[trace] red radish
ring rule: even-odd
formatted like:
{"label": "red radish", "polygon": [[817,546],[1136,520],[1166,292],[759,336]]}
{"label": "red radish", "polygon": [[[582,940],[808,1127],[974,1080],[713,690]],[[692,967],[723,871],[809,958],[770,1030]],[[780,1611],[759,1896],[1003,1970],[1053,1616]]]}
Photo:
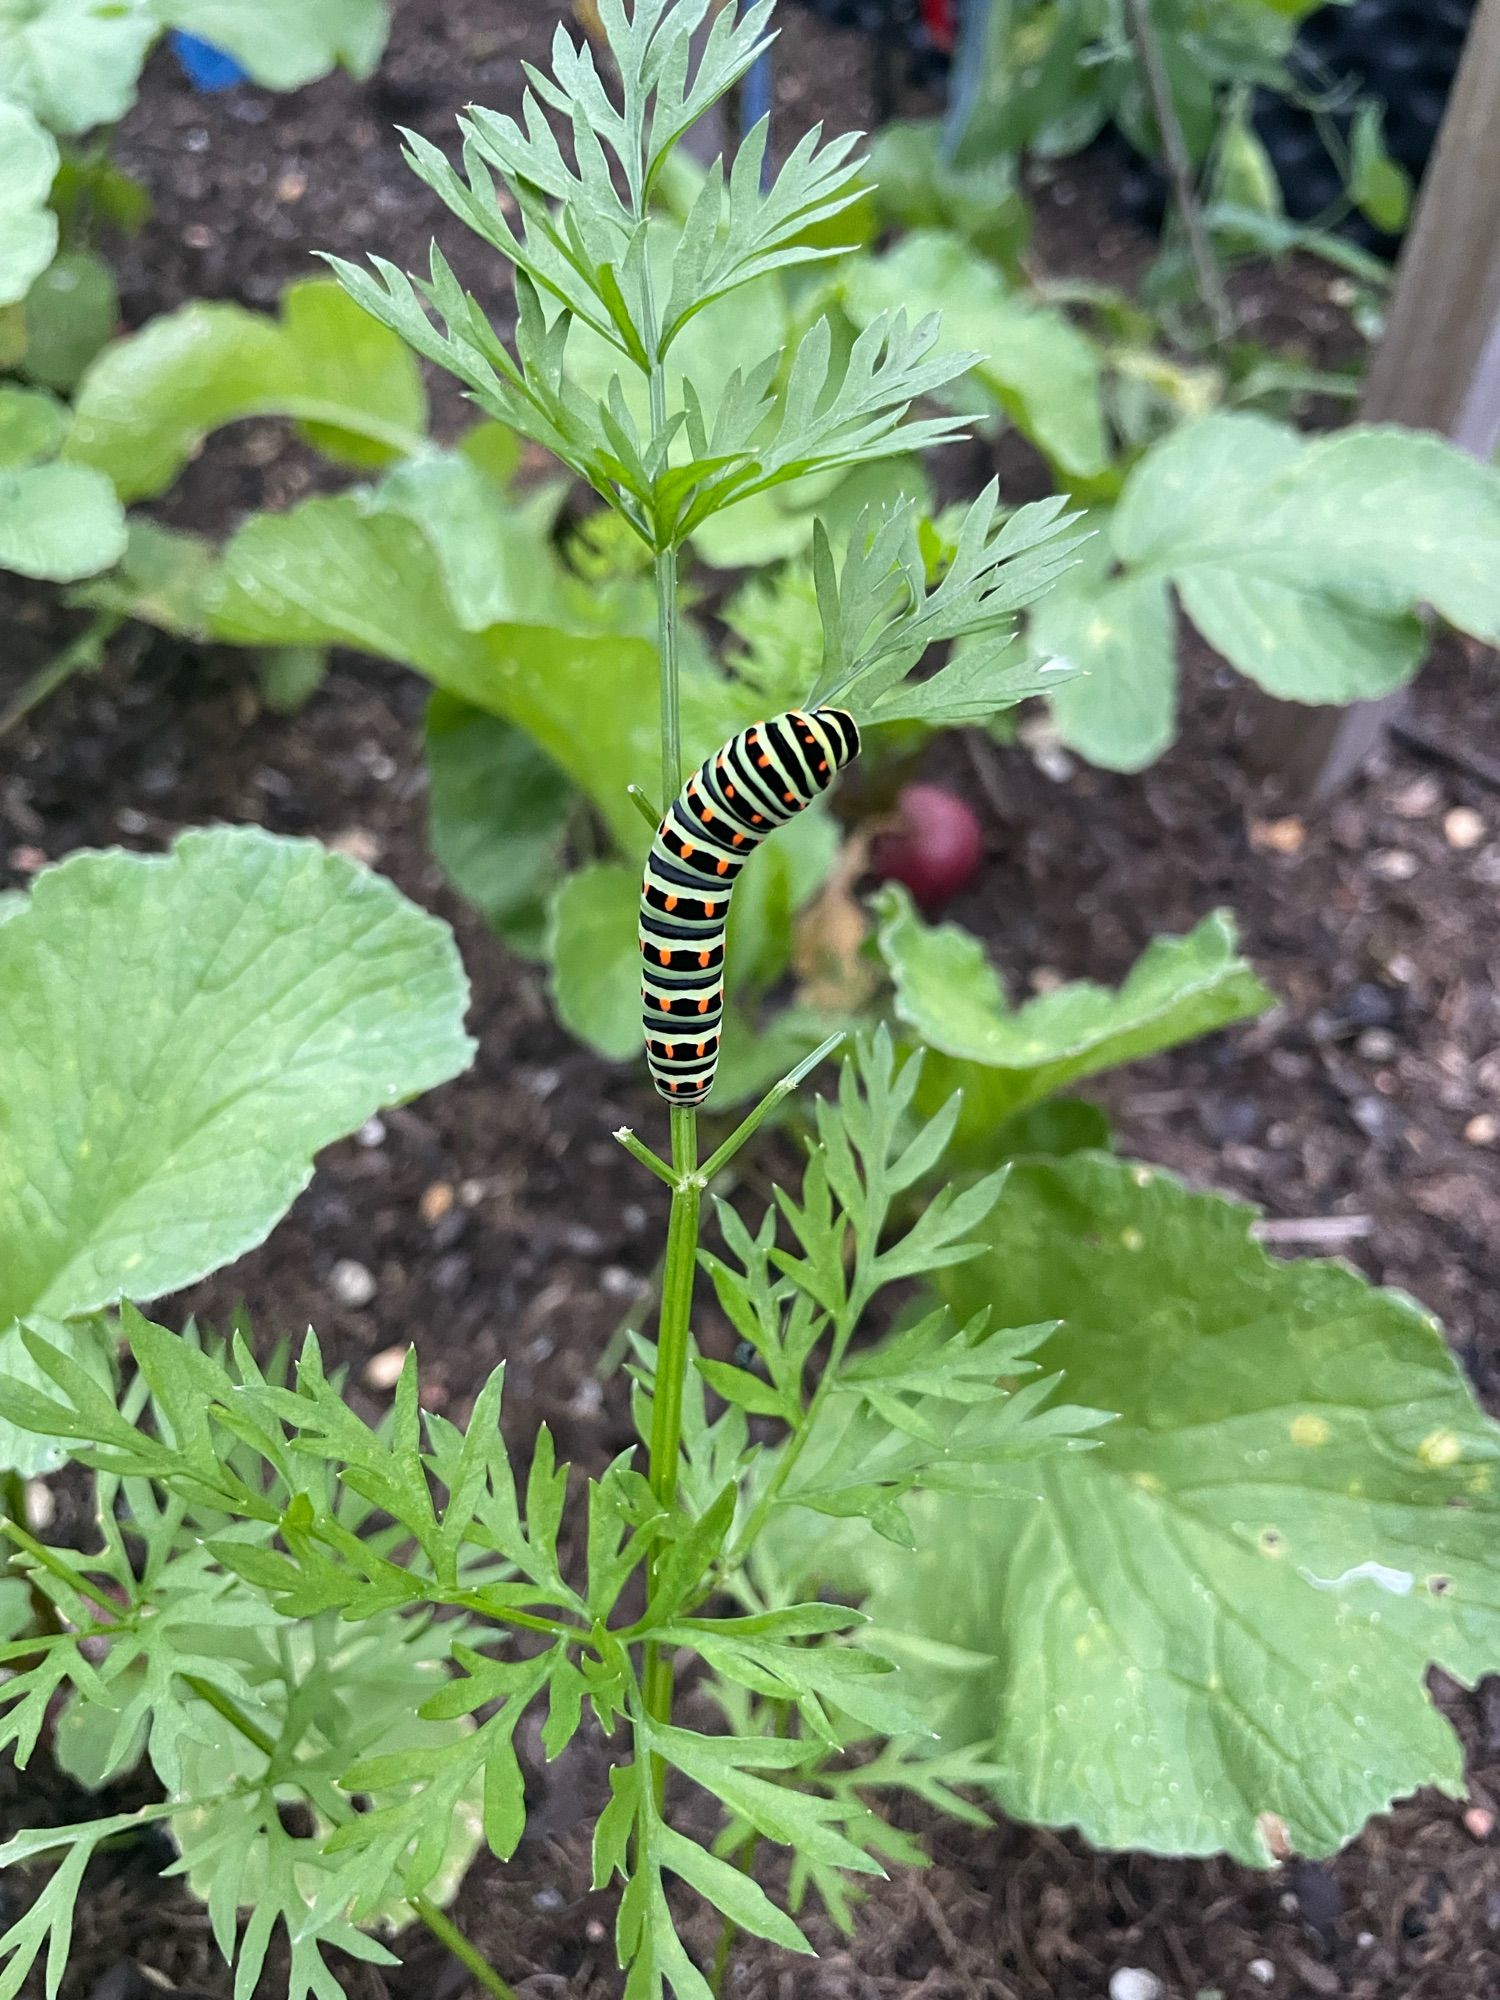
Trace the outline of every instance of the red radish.
{"label": "red radish", "polygon": [[898,821],[876,839],[872,856],[873,871],[882,879],[896,880],[908,888],[925,915],[935,914],[974,880],[983,859],[983,838],[980,823],[972,809],[953,792],[933,784],[915,783],[903,788],[898,797]]}
{"label": "red radish", "polygon": [[944,53],[952,54],[957,40],[957,0],[921,0],[920,17],[934,46]]}

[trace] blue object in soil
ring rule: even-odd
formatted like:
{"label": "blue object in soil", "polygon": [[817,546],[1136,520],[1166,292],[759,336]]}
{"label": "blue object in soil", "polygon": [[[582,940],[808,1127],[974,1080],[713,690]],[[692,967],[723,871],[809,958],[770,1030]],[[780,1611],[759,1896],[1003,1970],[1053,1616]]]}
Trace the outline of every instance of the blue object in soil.
{"label": "blue object in soil", "polygon": [[231,55],[205,40],[180,30],[173,30],[170,37],[173,51],[189,82],[199,91],[210,94],[222,92],[248,80],[247,73]]}

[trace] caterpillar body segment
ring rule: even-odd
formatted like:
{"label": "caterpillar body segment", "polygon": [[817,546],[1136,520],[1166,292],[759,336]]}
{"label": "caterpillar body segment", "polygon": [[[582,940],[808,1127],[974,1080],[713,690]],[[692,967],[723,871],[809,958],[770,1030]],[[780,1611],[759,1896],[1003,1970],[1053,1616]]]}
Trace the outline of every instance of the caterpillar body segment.
{"label": "caterpillar body segment", "polygon": [[659,825],[645,865],[639,921],[643,976],[643,1027],[649,1067],[658,1093],[676,1105],[702,1104],[712,1087],[718,1059],[722,1019],[725,928],[733,886],[748,857],[768,834],[806,808],[859,752],[860,736],[852,717],[840,709],[793,710],[755,724],[728,741],[690,776]]}

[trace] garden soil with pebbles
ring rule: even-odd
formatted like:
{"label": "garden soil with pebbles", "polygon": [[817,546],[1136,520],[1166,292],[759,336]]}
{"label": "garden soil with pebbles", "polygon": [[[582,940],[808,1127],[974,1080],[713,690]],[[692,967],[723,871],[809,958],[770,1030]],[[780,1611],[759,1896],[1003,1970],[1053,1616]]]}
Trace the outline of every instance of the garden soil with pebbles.
{"label": "garden soil with pebbles", "polygon": [[[1049,753],[955,739],[934,761],[985,817],[989,865],[954,914],[984,936],[1017,995],[1075,975],[1117,979],[1155,931],[1184,929],[1218,904],[1238,912],[1250,957],[1282,999],[1274,1015],[1109,1078],[1103,1090],[1123,1148],[1262,1205],[1278,1248],[1343,1254],[1439,1311],[1482,1396],[1500,1410],[1500,1341],[1492,1315],[1500,1225],[1500,948],[1490,916],[1500,884],[1500,771],[1472,747],[1500,743],[1500,694],[1491,660],[1445,640],[1424,680],[1410,729],[1368,778],[1336,804],[1298,816],[1247,771],[1250,704],[1204,656],[1189,660],[1183,741],[1145,778],[1115,779]],[[183,827],[215,818],[316,835],[378,868],[454,922],[474,985],[475,1071],[335,1147],[268,1246],[169,1308],[222,1318],[244,1299],[263,1339],[314,1323],[373,1411],[390,1386],[393,1354],[415,1339],[432,1403],[459,1416],[496,1360],[508,1362],[506,1431],[518,1448],[545,1417],[565,1455],[593,1470],[629,1441],[624,1381],[595,1367],[612,1334],[647,1294],[665,1215],[659,1191],[609,1140],[619,1123],[659,1123],[642,1079],[599,1062],[557,1029],[537,970],[510,957],[445,889],[425,850],[420,686],[414,676],[344,657],[307,711],[291,721],[260,710],[241,660],[160,643],[63,693],[6,747],[0,770],[0,885],[13,886],[80,845],[159,847]],[[1419,1797],[1377,1822],[1334,1863],[1259,1874],[1225,1864],[1095,1855],[1072,1837],[1003,1824],[983,1833],[900,1810],[927,1834],[934,1865],[877,1890],[847,1943],[815,1920],[816,1962],[742,1948],[728,1990],[737,1999],[1087,2000],[1131,1992],[1179,2000],[1479,2000],[1500,1990],[1500,1685],[1468,1693],[1438,1690],[1469,1751],[1470,1800]],[[416,261],[441,215],[400,165],[394,120],[442,134],[467,98],[514,102],[521,55],[539,55],[555,11],[532,0],[398,0],[392,48],[376,84],[333,79],[294,98],[198,99],[159,58],[119,149],[152,188],[157,212],[124,259],[129,324],[195,294],[269,305],[316,245]],[[619,1990],[609,1940],[611,1898],[588,1891],[587,1827],[603,1793],[597,1745],[548,1772],[532,1745],[533,1823],[513,1865],[481,1861],[460,1896],[460,1921],[524,1995],[604,2000]],[[163,1857],[150,1849],[103,1856],[81,1905],[66,2000],[140,2000],[153,1992],[228,1993],[201,1909],[153,1873]],[[245,425],[213,442],[171,503],[195,524],[227,528],[249,506],[288,504],[327,472],[276,425]],[[1083,164],[1052,181],[1039,200],[1038,257],[1052,269],[1116,279],[1144,256]],[[782,68],[787,130],[817,111],[844,125],[870,121],[868,55],[790,13]],[[410,1933],[400,1971],[350,1966],[351,1994],[452,2000],[466,1976],[424,1933]],[[85,1804],[39,1762],[23,1779],[0,1773],[0,1828],[81,1817]],[[15,640],[3,694],[58,641],[51,607],[13,590],[0,604]],[[1262,324],[1306,329],[1327,286],[1318,273],[1255,281]],[[438,427],[457,429],[463,409],[445,393]],[[61,1484],[59,1530],[75,1502]]]}

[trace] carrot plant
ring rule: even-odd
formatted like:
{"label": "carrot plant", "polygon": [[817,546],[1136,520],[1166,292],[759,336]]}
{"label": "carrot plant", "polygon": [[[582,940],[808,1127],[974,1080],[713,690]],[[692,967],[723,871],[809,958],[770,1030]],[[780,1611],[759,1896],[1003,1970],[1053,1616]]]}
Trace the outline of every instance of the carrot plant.
{"label": "carrot plant", "polygon": [[[570,1478],[544,1428],[514,1463],[492,1374],[462,1427],[425,1408],[414,1352],[380,1421],[361,1416],[310,1334],[298,1350],[154,1324],[128,1303],[174,1292],[261,1242],[308,1178],[318,1148],[465,1066],[464,984],[447,931],[366,872],[312,844],[233,828],[185,836],[167,856],[76,855],[0,908],[0,1431],[12,1563],[0,1587],[0,1745],[23,1764],[40,1744],[94,1788],[149,1763],[152,1802],[7,1838],[0,1865],[52,1868],[0,1941],[0,2000],[12,2000],[41,1955],[56,1994],[84,1872],[100,1847],[163,1821],[245,2000],[272,1966],[293,1996],[337,2000],[330,1951],[388,1963],[387,1935],[418,1918],[501,2000],[509,1991],[445,1909],[480,1844],[509,1859],[527,1823],[517,1729],[534,1710],[549,1760],[591,1728],[611,1760],[594,1836],[595,1882],[620,1885],[616,1944],[630,2000],[711,1995],[741,1931],[801,1952],[809,1897],[847,1927],[853,1886],[919,1853],[871,1804],[891,1787],[972,1814],[960,1786],[1105,1839],[1270,1856],[1333,1846],[1397,1788],[1455,1774],[1453,1740],[1421,1690],[1429,1660],[1471,1678],[1500,1655],[1493,1586],[1495,1442],[1425,1314],[1331,1266],[1273,1266],[1246,1238],[1247,1218],[1107,1152],[1102,1120],[1043,1100],[1091,1071],[1254,1011],[1265,998],[1221,922],[1152,947],[1117,994],[1080,984],[1011,1010],[975,941],[887,894],[880,925],[898,1016],[940,1059],[866,1032],[812,1112],[805,1168],[758,1219],[714,1195],[717,1176],[841,1037],[812,1052],[716,1144],[690,1101],[671,1105],[666,1148],[615,1136],[671,1192],[658,1327],[631,1354],[637,1444],[591,1479]],[[677,364],[683,331],[760,276],[823,258],[860,186],[848,142],[804,138],[763,193],[763,127],[673,225],[651,207],[682,133],[756,59],[770,5],[719,11],[692,59],[708,0],[603,4],[614,79],[562,31],[520,123],[475,111],[460,172],[418,139],[412,163],[515,269],[518,326],[508,347],[435,253],[429,280],[337,267],[353,295],[590,486],[650,557],[658,619],[656,749],[646,909],[695,858],[678,810],[717,811],[716,747],[758,787],[754,698],[847,718],[825,749],[894,720],[984,717],[1038,685],[1009,649],[1010,617],[1069,565],[1074,538],[1057,502],[1002,515],[987,491],[937,552],[909,504],[813,536],[820,647],[798,682],[686,677],[676,567],[686,537],[743,499],[954,435],[954,419],[907,412],[968,365],[898,311],[844,341],[819,318],[795,346],[705,387]],[[28,1523],[24,1480],[69,1458],[94,1473],[90,1545],[49,1548]],[[729,1361],[700,1349],[703,1276],[740,1344]],[[574,760],[604,741],[585,686],[568,721]],[[569,372],[574,340],[612,357],[600,393]],[[763,1843],[786,1850],[787,1895],[774,1901],[754,1868]],[[718,1913],[718,1949],[684,1942],[695,1901]],[[738,867],[723,826],[704,840],[716,881]],[[660,959],[646,989],[661,1014],[679,968]],[[929,645],[959,640],[946,666],[913,680]],[[712,965],[686,975],[703,1012],[714,1009]],[[477,693],[506,662],[462,654]],[[652,1048],[669,1095],[677,1055]],[[795,754],[779,723],[766,756]]]}

